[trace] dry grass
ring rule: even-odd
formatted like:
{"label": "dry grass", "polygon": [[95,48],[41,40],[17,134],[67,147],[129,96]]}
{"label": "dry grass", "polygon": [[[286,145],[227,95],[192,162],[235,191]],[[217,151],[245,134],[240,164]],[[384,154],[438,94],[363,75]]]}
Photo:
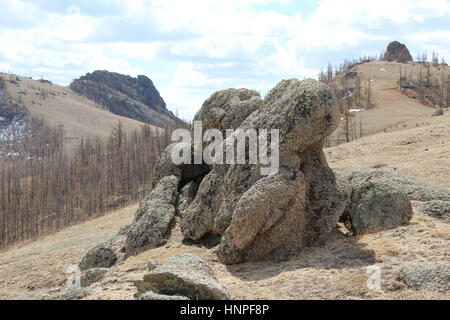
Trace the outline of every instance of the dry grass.
{"label": "dry grass", "polygon": [[429,116],[425,119],[430,125],[389,133],[381,133],[335,147],[325,149],[326,155],[332,168],[338,172],[359,168],[365,168],[378,167],[384,170],[395,171],[419,178],[432,185],[450,189],[450,112],[446,112],[444,116],[436,117]]}
{"label": "dry grass", "polygon": [[[71,147],[78,145],[80,137],[100,137],[105,138],[110,135],[112,127],[116,126],[120,120],[123,124],[125,129],[128,131],[138,128],[145,123],[128,118],[116,115],[108,111],[103,109],[94,102],[80,95],[73,91],[68,87],[59,86],[54,84],[45,83],[27,78],[19,77],[20,81],[17,86],[6,81],[8,94],[17,102],[20,98],[21,103],[25,105],[30,112],[32,116],[43,119],[52,126],[64,125],[67,145]],[[39,94],[42,92],[48,93],[48,95],[44,100]],[[9,79],[9,75],[2,74],[0,76],[7,80]]]}
{"label": "dry grass", "polygon": [[115,211],[105,216],[70,227],[59,232],[34,241],[30,241],[14,246],[6,251],[0,253],[0,299],[18,298],[23,299],[32,298],[44,288],[49,289],[62,284],[67,278],[66,270],[68,266],[78,263],[84,255],[90,248],[114,235],[121,226],[131,222],[137,206],[133,206],[121,210]]}
{"label": "dry grass", "polygon": [[[359,137],[360,121],[362,122],[362,130],[363,136],[369,135],[381,132],[393,132],[415,127],[427,125],[426,118],[432,114],[435,109],[429,106],[422,105],[419,101],[410,98],[404,95],[398,90],[400,73],[400,66],[404,75],[406,69],[408,76],[417,77],[421,65],[416,63],[402,64],[394,62],[375,61],[366,63],[354,67],[361,79],[361,86],[368,87],[367,82],[371,79],[371,88],[373,95],[372,101],[377,108],[355,113],[355,118],[358,138]],[[435,68],[431,68],[433,79],[440,79],[442,70]],[[341,128],[332,135],[332,139],[336,139],[338,131],[340,133],[339,140],[344,138],[342,134],[344,131],[343,127],[344,123],[341,123]],[[450,75],[450,68],[445,68],[444,72]],[[348,83],[353,85],[351,78]]]}

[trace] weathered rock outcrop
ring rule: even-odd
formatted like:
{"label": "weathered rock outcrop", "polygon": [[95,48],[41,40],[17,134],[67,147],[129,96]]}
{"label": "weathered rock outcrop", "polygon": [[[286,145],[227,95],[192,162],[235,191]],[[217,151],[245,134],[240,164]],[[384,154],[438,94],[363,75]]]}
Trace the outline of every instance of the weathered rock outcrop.
{"label": "weathered rock outcrop", "polygon": [[183,299],[198,300],[225,300],[230,299],[230,295],[227,289],[219,283],[210,265],[198,257],[192,254],[180,254],[165,261],[152,270],[146,275],[142,281],[137,281],[136,284],[138,291],[135,298],[146,300],[163,300],[171,298],[177,300]]}
{"label": "weathered rock outcrop", "polygon": [[384,56],[383,61],[393,61],[403,63],[413,61],[413,59],[409,51],[405,45],[397,41],[392,41],[394,42],[389,43],[388,47]]}
{"label": "weathered rock outcrop", "polygon": [[437,290],[450,291],[450,265],[440,264],[418,264],[405,268],[400,272],[399,279],[403,281],[410,287],[420,289]]}
{"label": "weathered rock outcrop", "polygon": [[217,251],[220,261],[224,263],[237,263],[244,260],[281,259],[297,252],[305,246],[321,239],[333,228],[346,206],[350,190],[344,190],[337,182],[335,175],[328,166],[322,151],[323,140],[336,129],[339,119],[339,110],[333,102],[330,89],[324,85],[313,80],[300,81],[293,79],[282,81],[269,93],[262,106],[250,115],[239,127],[243,132],[247,129],[279,129],[280,145],[280,168],[277,173],[265,177],[260,174],[260,165],[216,165],[201,183],[196,197],[191,205],[183,214],[181,227],[185,237],[196,241],[209,233],[224,235]]}
{"label": "weathered rock outcrop", "polygon": [[167,110],[165,102],[151,80],[144,75],[140,75],[136,78],[116,73],[105,71],[94,71],[93,73],[89,73],[72,82],[70,86],[72,90],[92,100],[113,113],[162,127],[171,126],[180,121],[173,113]]}
{"label": "weathered rock outcrop", "polygon": [[404,175],[376,169],[358,169],[347,173],[343,177],[352,185],[352,194],[351,201],[344,215],[341,219],[348,222],[355,233],[361,233],[374,232],[407,224],[412,217],[413,213],[410,201],[413,200],[423,202],[419,207],[420,211],[435,217],[444,217],[449,214],[450,208],[450,192],[433,186],[428,185],[420,181]]}
{"label": "weathered rock outcrop", "polygon": [[134,222],[121,228],[116,236],[88,251],[80,263],[80,270],[86,270],[96,268],[108,268],[130,256],[138,254],[146,250],[159,246],[170,228],[176,213],[175,205],[178,197],[179,179],[175,176],[167,176],[162,179],[147,198],[141,203],[137,211]]}
{"label": "weathered rock outcrop", "polygon": [[126,256],[135,255],[146,250],[159,246],[176,214],[175,206],[178,194],[179,179],[175,176],[167,176],[162,179],[151,193],[140,205],[137,211],[134,223],[127,234],[125,246],[125,252]]}

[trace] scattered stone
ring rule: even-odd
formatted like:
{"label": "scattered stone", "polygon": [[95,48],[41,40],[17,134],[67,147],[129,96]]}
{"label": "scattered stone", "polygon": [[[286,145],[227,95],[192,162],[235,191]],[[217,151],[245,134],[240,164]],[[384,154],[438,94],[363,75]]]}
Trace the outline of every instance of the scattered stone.
{"label": "scattered stone", "polygon": [[414,60],[413,59],[409,51],[405,45],[397,41],[394,41],[388,44],[387,50],[384,56],[383,61],[388,61],[392,62],[393,61],[403,63],[411,62]]}
{"label": "scattered stone", "polygon": [[62,293],[62,294],[51,297],[46,297],[45,300],[60,300],[58,301],[67,300],[71,301],[74,300],[80,300],[85,298],[89,296],[91,292],[91,289],[87,288],[78,288],[74,289],[66,290],[66,292]]}
{"label": "scattered stone", "polygon": [[127,257],[138,254],[151,248],[155,248],[160,245],[170,226],[175,216],[175,204],[178,194],[178,187],[179,179],[175,176],[169,176],[163,178],[154,189],[151,193],[140,205],[135,218],[135,221],[127,235],[125,246],[125,253]]}
{"label": "scattered stone", "polygon": [[438,109],[431,115],[434,116],[440,116],[444,115],[444,113],[443,109]]}
{"label": "scattered stone", "polygon": [[[192,300],[226,300],[231,297],[227,289],[219,283],[210,265],[198,257],[192,254],[180,254],[165,261],[147,274],[142,281],[135,281],[138,290],[136,297],[140,299],[142,295],[150,291],[159,295],[182,297],[186,297]],[[153,297],[153,294],[149,293],[149,297]]]}
{"label": "scattered stone", "polygon": [[157,294],[152,291],[148,291],[140,296],[139,299],[140,300],[154,301],[173,300],[191,300],[186,297],[182,296],[171,295],[167,295]]}
{"label": "scattered stone", "polygon": [[112,249],[109,244],[109,242],[106,242],[99,245],[88,251],[88,252],[83,258],[79,265],[79,266],[82,271],[91,269],[96,268],[108,268],[114,265],[118,259],[117,255]]}
{"label": "scattered stone", "polygon": [[447,201],[436,200],[432,201],[424,202],[417,208],[420,212],[424,213],[436,218],[449,218],[450,216],[450,201]]}
{"label": "scattered stone", "polygon": [[105,276],[109,270],[110,269],[104,268],[96,268],[94,269],[90,269],[85,271],[81,276],[81,286],[84,287],[88,287],[93,284],[102,280]]}
{"label": "scattered stone", "polygon": [[450,291],[450,265],[442,264],[418,264],[405,268],[400,272],[399,279],[406,283],[406,285],[410,287],[420,289],[437,290]]}

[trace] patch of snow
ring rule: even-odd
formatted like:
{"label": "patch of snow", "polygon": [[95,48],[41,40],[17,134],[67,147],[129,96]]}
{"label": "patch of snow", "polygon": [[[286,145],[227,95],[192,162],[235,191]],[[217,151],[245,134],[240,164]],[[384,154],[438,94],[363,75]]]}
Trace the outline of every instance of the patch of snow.
{"label": "patch of snow", "polygon": [[356,109],[349,109],[349,111],[350,113],[355,112],[359,112],[364,111],[364,109],[360,109],[354,108]]}

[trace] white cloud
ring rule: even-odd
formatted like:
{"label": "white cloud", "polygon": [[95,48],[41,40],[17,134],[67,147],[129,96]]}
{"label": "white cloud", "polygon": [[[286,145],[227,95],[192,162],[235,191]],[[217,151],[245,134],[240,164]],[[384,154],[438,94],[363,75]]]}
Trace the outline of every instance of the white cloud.
{"label": "white cloud", "polygon": [[[0,24],[0,67],[7,67],[27,75],[28,70],[45,73],[62,80],[65,72],[68,80],[95,69],[107,69],[132,75],[145,73],[159,79],[161,92],[168,105],[191,117],[205,99],[214,91],[222,88],[247,86],[264,93],[280,79],[294,77],[313,77],[337,53],[344,57],[346,52],[360,54],[369,50],[377,52],[383,48],[366,46],[371,43],[385,45],[388,40],[404,40],[417,50],[434,50],[450,55],[449,36],[450,4],[445,0],[382,0],[372,1],[350,0],[321,0],[309,16],[295,10],[297,2],[293,0],[199,0],[184,1],[166,0],[101,0],[95,6],[87,0],[59,2],[60,11],[49,1],[1,0],[0,11],[6,13]],[[269,10],[271,4],[287,4],[292,11],[277,12],[276,6]],[[170,70],[160,70],[159,61],[170,66]],[[75,2],[81,10],[66,11]],[[435,19],[446,21],[441,26],[433,25]],[[266,4],[255,10],[255,4]],[[139,69],[137,61],[144,62]]]}

